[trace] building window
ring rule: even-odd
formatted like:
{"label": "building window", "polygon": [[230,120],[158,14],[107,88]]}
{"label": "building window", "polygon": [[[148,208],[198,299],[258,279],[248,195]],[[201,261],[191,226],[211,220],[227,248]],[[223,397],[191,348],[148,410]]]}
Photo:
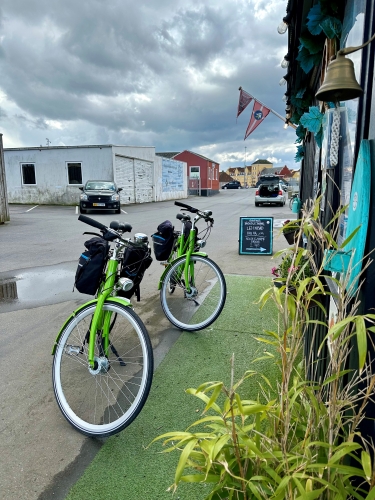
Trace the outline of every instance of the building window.
{"label": "building window", "polygon": [[68,177],[68,184],[82,184],[82,170],[81,163],[67,163]]}
{"label": "building window", "polygon": [[190,169],[190,178],[199,179],[200,177],[200,167],[198,166],[191,166]]}
{"label": "building window", "polygon": [[22,177],[22,183],[25,185],[36,185],[35,164],[24,163],[22,165],[21,163]]}

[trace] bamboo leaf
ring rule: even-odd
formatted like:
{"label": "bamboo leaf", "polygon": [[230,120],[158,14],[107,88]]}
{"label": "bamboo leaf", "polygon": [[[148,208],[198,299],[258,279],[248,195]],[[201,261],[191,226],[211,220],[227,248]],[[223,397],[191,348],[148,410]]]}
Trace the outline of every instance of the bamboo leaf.
{"label": "bamboo leaf", "polygon": [[372,467],[371,458],[369,454],[364,449],[361,453],[361,461],[364,472],[368,481],[370,481],[370,480],[372,476]]}
{"label": "bamboo leaf", "polygon": [[327,489],[324,487],[317,490],[307,492],[297,497],[296,500],[313,500],[321,497],[322,493]]}
{"label": "bamboo leaf", "polygon": [[[195,396],[203,401],[207,404],[209,401],[209,397],[205,394],[201,392],[197,392],[197,389],[191,388],[190,388],[185,391],[187,394],[191,394]],[[218,413],[221,415],[221,408],[216,404],[212,404],[212,409],[213,409]]]}
{"label": "bamboo leaf", "polygon": [[202,482],[216,483],[220,481],[220,475],[210,474],[204,475],[206,474],[193,474],[191,475],[182,476],[180,480],[180,481],[185,482],[193,483]]}
{"label": "bamboo leaf", "polygon": [[366,496],[365,500],[375,500],[375,487],[373,487],[370,491],[368,495]]}
{"label": "bamboo leaf", "polygon": [[364,319],[361,315],[355,319],[358,351],[359,363],[359,370],[361,371],[363,368],[366,360],[367,348],[367,340],[366,327]]}
{"label": "bamboo leaf", "polygon": [[210,457],[212,461],[216,460],[216,459],[218,455],[221,451],[222,449],[227,443],[231,438],[231,434],[227,434],[222,436],[217,440],[217,441],[214,446],[211,454]]}
{"label": "bamboo leaf", "polygon": [[344,249],[345,247],[353,238],[358,232],[360,230],[361,226],[358,226],[344,241],[340,246],[340,248]]}
{"label": "bamboo leaf", "polygon": [[212,385],[213,390],[212,394],[204,410],[204,412],[208,411],[215,403],[222,390],[223,384],[221,381],[220,383],[216,384],[213,387]]}
{"label": "bamboo leaf", "polygon": [[323,384],[322,382],[322,387],[344,376],[345,374],[353,372],[353,370],[349,369],[345,370],[343,370],[331,376],[324,380]]}
{"label": "bamboo leaf", "polygon": [[356,450],[357,449],[361,448],[361,445],[357,443],[347,443],[349,442],[341,444],[341,449],[340,449],[332,456],[328,463],[328,465],[332,465],[343,457]]}
{"label": "bamboo leaf", "polygon": [[198,441],[198,439],[193,439],[187,443],[182,452],[176,469],[175,478],[175,485],[179,482],[188,459],[191,451],[193,450],[196,445]]}

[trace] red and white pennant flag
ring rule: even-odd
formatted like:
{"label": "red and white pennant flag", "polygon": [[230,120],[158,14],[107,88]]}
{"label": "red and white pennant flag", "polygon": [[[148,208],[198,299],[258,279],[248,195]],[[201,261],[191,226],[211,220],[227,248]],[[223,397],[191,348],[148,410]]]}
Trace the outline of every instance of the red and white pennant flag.
{"label": "red and white pennant flag", "polygon": [[270,109],[266,107],[262,104],[256,100],[254,98],[254,105],[250,120],[245,134],[244,140],[259,126],[268,115],[270,111]]}
{"label": "red and white pennant flag", "polygon": [[250,95],[240,87],[239,89],[240,91],[239,101],[238,105],[237,118],[244,110],[250,103],[252,101],[253,97]]}

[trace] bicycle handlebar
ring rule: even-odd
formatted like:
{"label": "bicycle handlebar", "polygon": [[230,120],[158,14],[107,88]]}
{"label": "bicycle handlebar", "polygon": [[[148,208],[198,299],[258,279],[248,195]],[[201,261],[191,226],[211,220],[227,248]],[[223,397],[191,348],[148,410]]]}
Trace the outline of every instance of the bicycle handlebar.
{"label": "bicycle handlebar", "polygon": [[[123,241],[127,241],[122,238],[120,233],[114,229],[106,226],[103,224],[91,218],[84,215],[79,215],[78,220],[87,224],[100,230],[103,234],[102,238],[108,241],[112,241],[117,238]],[[120,228],[125,232],[129,232],[132,230],[132,226],[126,223],[124,224],[119,224],[119,228]],[[128,241],[129,244],[133,244],[132,242]]]}
{"label": "bicycle handlebar", "polygon": [[173,203],[177,206],[181,207],[186,210],[191,212],[192,213],[198,214],[199,217],[204,219],[206,222],[210,222],[213,226],[214,221],[215,220],[211,217],[212,213],[211,211],[207,211],[203,212],[196,208],[190,206],[181,202],[176,201]]}
{"label": "bicycle handlebar", "polygon": [[197,213],[199,212],[198,209],[195,208],[180,202],[176,201],[173,203],[177,206],[181,206],[180,207],[184,208],[192,213]]}
{"label": "bicycle handlebar", "polygon": [[87,224],[100,230],[105,231],[108,229],[105,225],[91,218],[84,215],[79,215],[78,220],[79,220]]}

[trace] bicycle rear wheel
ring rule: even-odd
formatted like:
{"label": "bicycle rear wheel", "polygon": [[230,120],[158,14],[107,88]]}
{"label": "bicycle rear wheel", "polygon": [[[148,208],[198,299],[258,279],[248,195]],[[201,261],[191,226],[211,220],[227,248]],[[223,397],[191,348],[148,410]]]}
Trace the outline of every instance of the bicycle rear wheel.
{"label": "bicycle rear wheel", "polygon": [[[172,264],[165,276],[162,285],[160,295],[162,308],[166,316],[171,323],[178,328],[188,331],[195,331],[203,329],[207,327],[215,321],[220,314],[224,306],[226,298],[226,284],[225,279],[219,267],[213,261],[208,258],[196,255],[192,255],[190,259],[189,282],[191,289],[190,293],[186,290],[184,273],[184,269],[186,262],[186,257],[182,257]],[[173,292],[170,291],[172,286]]]}
{"label": "bicycle rear wheel", "polygon": [[52,370],[54,391],[57,402],[63,414],[70,424],[83,434],[93,437],[105,437],[119,432],[129,425],[137,416],[146,402],[151,385],[153,372],[153,355],[151,343],[146,329],[139,317],[128,307],[117,303],[105,302],[103,310],[111,313],[110,344],[107,355],[105,355],[101,334],[97,335],[95,343],[95,368],[91,368],[88,361],[88,345],[90,326],[95,310],[95,304],[88,304],[69,320],[62,333],[55,351]]}

